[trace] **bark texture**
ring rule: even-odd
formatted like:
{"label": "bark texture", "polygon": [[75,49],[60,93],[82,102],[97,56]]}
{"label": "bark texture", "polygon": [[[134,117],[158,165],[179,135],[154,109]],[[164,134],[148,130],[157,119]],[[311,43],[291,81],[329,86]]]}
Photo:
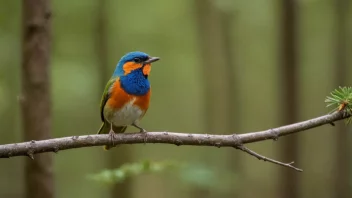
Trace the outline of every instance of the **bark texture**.
{"label": "bark texture", "polygon": [[[50,19],[51,13],[49,0],[22,0],[23,19],[22,72],[22,94],[20,98],[22,111],[23,133],[25,141],[47,139],[51,137],[50,133],[51,129],[51,116],[50,77],[49,65],[50,61]],[[25,164],[25,194],[27,198],[50,198],[54,197],[53,173],[52,169],[53,165],[51,154],[46,153],[36,156],[36,160],[26,159]],[[28,150],[27,155],[33,158],[33,153]]]}

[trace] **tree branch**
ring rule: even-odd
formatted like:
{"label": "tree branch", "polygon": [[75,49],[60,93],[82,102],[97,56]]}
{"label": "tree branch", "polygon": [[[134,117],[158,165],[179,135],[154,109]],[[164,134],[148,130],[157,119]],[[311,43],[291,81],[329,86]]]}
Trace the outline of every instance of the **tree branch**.
{"label": "tree branch", "polygon": [[295,162],[285,163],[281,162],[264,156],[257,153],[253,151],[242,145],[241,147],[240,145],[238,149],[240,149],[245,152],[259,159],[260,160],[266,161],[279,165],[286,167],[291,168],[297,171],[302,172],[303,170],[299,168],[295,167],[292,164]]}
{"label": "tree branch", "polygon": [[128,133],[116,134],[112,142],[108,134],[93,135],[89,135],[66,137],[43,140],[36,141],[34,140],[27,142],[0,145],[0,158],[7,158],[15,156],[28,156],[34,160],[34,154],[48,152],[53,152],[57,153],[58,151],[76,148],[107,145],[153,143],[173,144],[178,146],[183,145],[202,146],[229,147],[234,147],[260,159],[294,169],[298,171],[303,171],[291,165],[293,163],[284,163],[265,157],[254,152],[243,146],[243,144],[267,140],[270,139],[277,140],[279,137],[303,131],[340,120],[350,117],[345,111],[340,111],[330,114],[293,124],[267,130],[242,134],[219,135],[203,134],[193,134],[169,132]]}

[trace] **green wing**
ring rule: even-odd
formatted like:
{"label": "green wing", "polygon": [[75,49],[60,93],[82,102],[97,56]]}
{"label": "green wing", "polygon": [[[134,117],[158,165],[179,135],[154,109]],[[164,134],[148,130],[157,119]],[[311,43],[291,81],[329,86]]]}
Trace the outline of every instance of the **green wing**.
{"label": "green wing", "polygon": [[104,107],[105,105],[110,96],[110,89],[111,87],[117,79],[115,78],[113,78],[109,80],[106,85],[102,96],[100,104],[100,108],[101,118],[103,122],[105,121],[104,116],[104,111],[103,113]]}

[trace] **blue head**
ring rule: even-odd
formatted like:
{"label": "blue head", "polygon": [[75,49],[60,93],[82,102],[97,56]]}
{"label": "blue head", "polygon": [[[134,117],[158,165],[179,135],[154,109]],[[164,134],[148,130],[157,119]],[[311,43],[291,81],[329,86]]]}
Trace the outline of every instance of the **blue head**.
{"label": "blue head", "polygon": [[[151,57],[147,54],[143,52],[137,51],[133,52],[130,52],[124,55],[119,61],[113,74],[113,77],[120,76],[128,75],[130,73],[134,70],[139,69],[144,69],[144,67],[149,65],[149,67],[151,63],[156,61],[160,59],[157,57]],[[149,72],[146,72],[146,75],[149,75],[150,70]]]}
{"label": "blue head", "polygon": [[150,89],[150,85],[148,79],[151,69],[151,63],[159,60],[159,57],[152,57],[147,54],[143,52],[136,51],[128,53],[122,57],[118,63],[112,77],[120,77],[121,86],[124,88],[127,93],[137,95],[143,95],[147,93]]}

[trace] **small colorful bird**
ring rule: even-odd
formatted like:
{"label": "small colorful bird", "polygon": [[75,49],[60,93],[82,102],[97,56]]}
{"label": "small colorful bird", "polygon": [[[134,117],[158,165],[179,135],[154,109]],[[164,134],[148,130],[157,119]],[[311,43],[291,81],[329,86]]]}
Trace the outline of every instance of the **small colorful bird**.
{"label": "small colorful bird", "polygon": [[[139,126],[139,122],[146,112],[149,106],[151,91],[150,83],[148,79],[151,69],[151,63],[159,60],[159,57],[152,57],[143,52],[136,51],[128,53],[122,57],[118,63],[114,72],[111,78],[106,85],[102,97],[100,105],[101,119],[103,122],[97,134],[109,134],[112,141],[114,137],[114,133],[122,133],[131,125],[137,128],[142,132],[146,132],[146,130]],[[105,145],[103,148],[107,150],[114,146]]]}

